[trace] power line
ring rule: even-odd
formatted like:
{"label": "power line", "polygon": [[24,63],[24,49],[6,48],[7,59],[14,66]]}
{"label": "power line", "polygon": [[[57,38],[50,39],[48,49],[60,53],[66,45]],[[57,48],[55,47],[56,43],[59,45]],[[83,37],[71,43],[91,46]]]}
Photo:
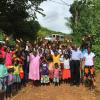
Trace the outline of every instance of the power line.
{"label": "power line", "polygon": [[69,4],[62,0],[59,1],[62,1],[65,5],[70,6]]}
{"label": "power line", "polygon": [[63,3],[52,0],[48,0],[50,1],[57,4],[70,6],[70,5],[65,2],[61,0]]}

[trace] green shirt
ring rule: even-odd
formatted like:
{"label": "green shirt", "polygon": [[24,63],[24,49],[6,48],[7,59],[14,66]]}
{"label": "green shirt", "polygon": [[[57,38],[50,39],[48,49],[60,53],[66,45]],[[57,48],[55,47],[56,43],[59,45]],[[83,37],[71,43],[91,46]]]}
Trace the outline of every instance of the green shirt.
{"label": "green shirt", "polygon": [[7,68],[4,66],[6,65],[0,64],[0,76],[1,78],[7,76],[8,74]]}

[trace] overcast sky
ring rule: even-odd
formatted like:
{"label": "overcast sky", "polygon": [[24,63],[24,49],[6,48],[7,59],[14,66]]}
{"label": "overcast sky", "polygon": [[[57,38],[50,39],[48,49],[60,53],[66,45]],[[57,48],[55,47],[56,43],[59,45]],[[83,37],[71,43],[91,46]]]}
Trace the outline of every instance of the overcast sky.
{"label": "overcast sky", "polygon": [[70,6],[68,6],[63,2],[61,1],[65,1],[65,2],[70,5],[75,0],[46,0],[48,1],[43,1],[45,2],[41,3],[40,7],[43,8],[44,12],[43,13],[47,16],[43,17],[42,15],[38,14],[37,13],[38,20],[41,26],[45,27],[52,30],[60,32],[69,33],[71,32],[71,29],[66,26],[65,24],[67,21],[66,22],[65,17],[70,17],[71,15],[69,11]]}

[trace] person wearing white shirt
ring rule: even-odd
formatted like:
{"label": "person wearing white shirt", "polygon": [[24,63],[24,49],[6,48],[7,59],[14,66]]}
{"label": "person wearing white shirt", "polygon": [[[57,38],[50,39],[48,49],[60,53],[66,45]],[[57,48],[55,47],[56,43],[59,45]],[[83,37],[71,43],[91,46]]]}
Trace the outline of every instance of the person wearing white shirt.
{"label": "person wearing white shirt", "polygon": [[64,55],[64,67],[62,71],[62,78],[65,83],[69,83],[70,81],[71,76],[70,67],[70,60],[69,55],[65,54],[67,55]]}
{"label": "person wearing white shirt", "polygon": [[71,51],[71,59],[70,63],[71,75],[71,84],[74,85],[79,85],[80,83],[80,71],[81,59],[83,58],[82,53],[76,46],[73,46],[72,50]]}
{"label": "person wearing white shirt", "polygon": [[84,66],[85,64],[84,73],[84,77],[85,85],[91,87],[91,88],[94,87],[95,83],[95,75],[94,62],[95,55],[91,50],[89,46],[87,50],[88,52],[84,54]]}

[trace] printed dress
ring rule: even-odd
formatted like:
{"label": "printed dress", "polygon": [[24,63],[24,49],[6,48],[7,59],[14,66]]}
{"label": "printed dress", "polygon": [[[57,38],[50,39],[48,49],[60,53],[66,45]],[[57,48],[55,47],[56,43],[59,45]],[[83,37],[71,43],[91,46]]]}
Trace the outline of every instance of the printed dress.
{"label": "printed dress", "polygon": [[84,73],[84,80],[90,80],[95,81],[95,71],[93,58],[95,57],[95,54],[91,52],[90,54],[86,53],[84,55],[85,62]]}
{"label": "printed dress", "polygon": [[41,83],[49,83],[49,78],[48,65],[46,63],[42,63],[41,66]]}

